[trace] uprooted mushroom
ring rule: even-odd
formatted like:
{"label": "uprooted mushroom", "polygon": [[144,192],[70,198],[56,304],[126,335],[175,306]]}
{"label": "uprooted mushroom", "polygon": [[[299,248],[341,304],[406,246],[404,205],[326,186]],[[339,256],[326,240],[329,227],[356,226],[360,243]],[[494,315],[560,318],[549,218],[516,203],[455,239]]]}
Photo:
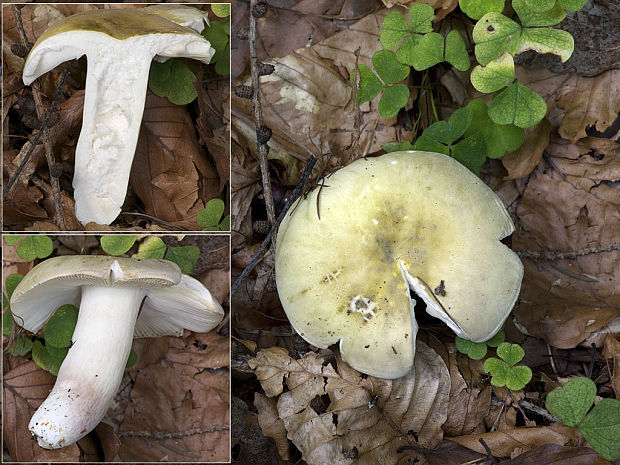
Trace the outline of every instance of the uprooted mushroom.
{"label": "uprooted mushroom", "polygon": [[169,261],[100,256],[79,256],[60,256],[43,261],[32,269],[17,286],[11,298],[10,305],[16,323],[32,333],[38,332],[59,306],[66,303],[79,304],[78,320],[72,338],[72,345],[60,368],[53,390],[30,419],[29,429],[42,448],[52,449],[64,447],[75,442],[90,432],[104,417],[119,387],[134,337],[181,336],[184,328],[197,332],[208,332],[220,323],[224,313],[222,307],[199,281],[182,273],[177,265]]}
{"label": "uprooted mushroom", "polygon": [[510,216],[495,193],[466,168],[446,155],[424,152],[396,152],[373,158],[361,159],[331,175],[323,188],[314,190],[290,209],[279,229],[275,262],[278,293],[291,324],[302,337],[315,346],[324,348],[339,341],[342,358],[359,371],[378,377],[397,378],[409,372],[413,366],[417,325],[414,313],[415,299],[410,296],[411,289],[426,303],[427,312],[443,321],[459,336],[477,342],[488,340],[498,331],[517,301],[524,269],[517,255],[499,241],[515,230]]}
{"label": "uprooted mushroom", "polygon": [[53,25],[38,38],[27,58],[23,72],[23,81],[27,85],[62,62],[87,55],[87,70],[82,129],[75,149],[75,165],[73,181],[76,217],[82,223],[110,224],[118,215],[124,202],[144,109],[150,65],[154,57],[161,60],[171,57],[193,58],[208,64],[215,52],[208,41],[195,30],[202,30],[205,17],[200,11],[190,7],[164,5],[140,9],[92,10],[71,16]]}

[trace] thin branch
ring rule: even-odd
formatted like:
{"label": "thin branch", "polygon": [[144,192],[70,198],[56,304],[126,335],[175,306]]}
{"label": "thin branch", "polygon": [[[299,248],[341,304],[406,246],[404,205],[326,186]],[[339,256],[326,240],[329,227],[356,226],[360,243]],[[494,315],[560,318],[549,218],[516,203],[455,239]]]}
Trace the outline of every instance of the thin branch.
{"label": "thin branch", "polygon": [[310,156],[302,173],[299,181],[290,197],[258,250],[255,254],[250,262],[233,284],[231,288],[231,296],[235,294],[236,291],[256,265],[261,258],[270,243],[272,238],[284,217],[296,199],[300,196],[302,189],[311,173],[314,166],[317,160],[314,156]]}
{"label": "thin branch", "polygon": [[267,160],[268,147],[263,134],[266,129],[263,125],[262,112],[259,95],[260,86],[259,73],[259,64],[257,56],[256,47],[257,32],[256,29],[256,18],[254,14],[257,0],[251,0],[250,5],[250,16],[249,39],[251,75],[252,86],[254,90],[254,96],[253,100],[255,121],[257,138],[257,147],[261,172],[262,183],[267,215],[270,225],[274,225],[275,221],[275,208],[274,204]]}
{"label": "thin branch", "polygon": [[[38,81],[31,84],[37,115],[41,123],[40,133],[42,132],[51,184],[54,202],[56,206],[56,221],[61,230],[66,230],[66,226],[63,209],[59,180],[60,174],[53,152],[49,131],[47,115],[44,109],[41,96],[40,87]],[[16,24],[22,45],[27,51],[29,44],[23,26],[20,10],[17,5],[11,5],[12,11],[16,21]]]}
{"label": "thin branch", "polygon": [[545,409],[534,404],[528,401],[522,400],[518,402],[518,405],[525,409],[535,413],[545,418],[551,422],[555,422],[560,421],[552,415]]}

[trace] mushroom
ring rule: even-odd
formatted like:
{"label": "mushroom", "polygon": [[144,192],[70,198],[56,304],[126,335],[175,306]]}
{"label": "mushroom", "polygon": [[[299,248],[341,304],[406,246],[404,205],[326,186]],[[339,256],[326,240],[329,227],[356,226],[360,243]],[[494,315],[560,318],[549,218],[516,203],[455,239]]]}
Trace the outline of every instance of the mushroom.
{"label": "mushroom", "polygon": [[[71,16],[51,26],[39,37],[28,56],[23,71],[23,81],[27,85],[62,62],[86,55],[88,61],[82,127],[75,151],[75,164],[73,181],[76,217],[83,223],[110,224],[119,214],[124,201],[144,108],[150,64],[153,58],[188,57],[208,63],[215,52],[209,42],[197,32],[168,19],[171,10],[166,8],[143,11],[139,9],[93,10]],[[190,25],[196,25],[195,19]]]}
{"label": "mushroom", "polygon": [[312,191],[289,210],[279,229],[275,265],[278,294],[291,324],[304,339],[317,347],[324,348],[339,341],[342,358],[359,371],[382,378],[399,378],[413,368],[417,325],[414,313],[415,300],[410,295],[411,289],[424,301],[428,312],[443,321],[459,336],[478,342],[489,339],[497,332],[512,309],[519,292],[523,268],[518,256],[499,241],[515,230],[510,217],[497,195],[466,168],[446,155],[424,152],[396,152],[373,158],[360,159],[328,177],[323,188]]}
{"label": "mushroom", "polygon": [[103,418],[120,384],[134,337],[181,336],[184,328],[197,332],[209,332],[223,319],[223,308],[199,281],[182,273],[175,263],[164,260],[146,260],[105,256],[59,256],[42,262],[33,268],[14,290],[10,304],[16,323],[32,333],[37,333],[59,305],[70,303],[79,304],[78,320],[72,338],[72,345],[60,368],[56,382],[51,392],[30,420],[29,429],[42,448],[55,449],[72,444],[90,432]]}

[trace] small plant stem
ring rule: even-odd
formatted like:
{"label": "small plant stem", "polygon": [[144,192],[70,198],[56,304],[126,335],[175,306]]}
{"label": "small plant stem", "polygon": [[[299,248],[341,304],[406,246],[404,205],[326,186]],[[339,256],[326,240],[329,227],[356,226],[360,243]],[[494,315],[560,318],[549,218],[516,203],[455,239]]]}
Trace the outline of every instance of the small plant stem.
{"label": "small plant stem", "polygon": [[550,360],[550,363],[553,371],[556,376],[558,375],[557,369],[556,368],[554,358],[551,349],[551,348],[547,343],[547,348]]}
{"label": "small plant stem", "polygon": [[480,457],[480,458],[465,462],[464,462],[459,465],[473,465],[487,460],[487,457]]}
{"label": "small plant stem", "polygon": [[491,465],[495,465],[499,463],[499,462],[493,455],[490,449],[482,437],[481,439],[480,437],[479,441],[482,445],[487,453],[487,459],[491,459],[490,460]]}
{"label": "small plant stem", "polygon": [[522,400],[517,403],[524,409],[532,412],[539,415],[552,422],[556,422],[559,420],[552,415],[545,409],[527,401]]}
{"label": "small plant stem", "polygon": [[[67,230],[66,226],[63,208],[59,181],[59,177],[50,137],[48,123],[49,112],[44,112],[40,89],[38,81],[31,84],[37,115],[41,124],[40,132],[43,132],[43,141],[45,149],[54,202],[56,207],[56,221],[61,230]],[[27,50],[28,48],[28,40],[24,30],[20,10],[17,5],[11,5],[12,11],[16,21],[16,24],[22,45]],[[64,83],[64,77],[62,82]]]}
{"label": "small plant stem", "polygon": [[436,107],[433,94],[432,91],[428,93],[429,94],[431,106],[435,120],[435,122],[436,122],[440,121]]}
{"label": "small plant stem", "polygon": [[310,156],[302,173],[299,181],[290,197],[258,250],[252,258],[250,262],[245,268],[239,277],[236,279],[231,288],[231,296],[234,295],[239,287],[256,265],[263,255],[282,220],[294,202],[300,194],[302,189],[311,173],[314,166],[317,160],[314,156]]}
{"label": "small plant stem", "polygon": [[273,227],[275,220],[275,208],[273,198],[267,158],[268,148],[266,142],[262,142],[259,133],[263,128],[262,111],[260,100],[259,64],[257,56],[256,45],[257,32],[256,27],[256,17],[252,14],[258,0],[250,0],[250,11],[249,40],[250,56],[251,78],[254,95],[253,101],[255,121],[257,136],[257,149],[259,156],[263,193],[265,201],[268,220]]}

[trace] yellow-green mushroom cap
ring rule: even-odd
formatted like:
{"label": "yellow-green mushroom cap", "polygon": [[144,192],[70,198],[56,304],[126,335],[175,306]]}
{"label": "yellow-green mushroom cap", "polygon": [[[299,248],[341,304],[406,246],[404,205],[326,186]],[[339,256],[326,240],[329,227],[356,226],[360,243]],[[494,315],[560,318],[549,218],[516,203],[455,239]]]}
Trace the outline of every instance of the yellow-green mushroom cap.
{"label": "yellow-green mushroom cap", "polygon": [[280,226],[276,254],[276,277],[279,296],[289,319],[299,334],[310,343],[323,348],[339,342],[343,359],[359,371],[382,378],[398,378],[413,368],[417,326],[413,312],[414,300],[409,298],[411,288],[426,302],[428,312],[446,322],[457,335],[478,342],[489,339],[499,329],[510,312],[519,293],[523,270],[520,259],[499,240],[512,233],[514,228],[508,213],[495,193],[466,168],[446,155],[424,152],[396,152],[373,158],[361,159],[327,177],[323,188],[314,190],[292,207]]}

